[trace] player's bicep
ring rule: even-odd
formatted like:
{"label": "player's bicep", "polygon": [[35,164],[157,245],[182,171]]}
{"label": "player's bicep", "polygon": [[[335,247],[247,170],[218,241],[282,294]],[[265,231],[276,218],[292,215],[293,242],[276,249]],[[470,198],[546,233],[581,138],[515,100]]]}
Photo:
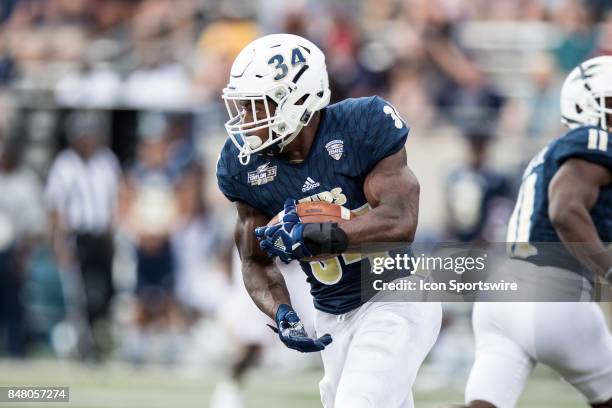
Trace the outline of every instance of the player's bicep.
{"label": "player's bicep", "polygon": [[242,202],[238,201],[236,205],[238,216],[234,232],[234,238],[242,261],[268,265],[272,263],[272,259],[268,257],[266,253],[260,249],[259,244],[254,232],[255,228],[267,225],[269,218],[252,207]]}
{"label": "player's bicep", "polygon": [[402,205],[415,204],[418,210],[418,202],[420,187],[417,178],[407,165],[407,159],[405,149],[401,150],[385,158],[378,163],[367,176],[364,182],[364,192],[367,200],[373,208],[383,204]]}
{"label": "player's bicep", "polygon": [[601,187],[612,183],[612,172],[603,166],[580,159],[574,158],[566,161],[557,172],[551,181],[548,192],[549,202],[549,209],[551,213],[557,212],[560,208],[571,202],[578,202],[583,205],[588,209],[592,208],[597,200],[599,193]]}

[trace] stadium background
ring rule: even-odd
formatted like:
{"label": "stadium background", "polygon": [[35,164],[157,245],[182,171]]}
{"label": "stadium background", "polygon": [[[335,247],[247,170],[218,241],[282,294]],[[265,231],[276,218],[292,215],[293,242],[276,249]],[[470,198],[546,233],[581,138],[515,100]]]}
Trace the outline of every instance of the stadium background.
{"label": "stadium background", "polygon": [[[214,164],[226,135],[222,125],[227,115],[220,98],[233,58],[246,43],[264,33],[287,32],[302,35],[317,43],[326,54],[333,101],[376,93],[390,100],[412,127],[407,146],[409,164],[421,182],[421,209],[417,240],[503,241],[505,225],[524,164],[541,146],[560,133],[558,102],[560,83],[572,67],[589,56],[612,54],[612,4],[605,0],[367,0],[325,1],[98,0],[2,0],[0,12],[0,190],[8,192],[14,168],[37,175],[22,200],[34,213],[28,229],[16,236],[21,213],[0,208],[0,256],[0,274],[19,276],[1,281],[17,301],[0,303],[0,385],[70,385],[73,407],[207,406],[218,383],[226,377],[240,342],[240,319],[229,324],[224,318],[232,291],[231,244],[234,210],[216,189]],[[83,111],[94,112],[97,122],[93,129],[111,147],[122,167],[121,185],[117,200],[118,214],[110,226],[115,248],[112,269],[115,291],[108,312],[89,325],[67,290],[73,277],[56,260],[49,227],[47,193],[49,171],[58,153],[69,145],[70,118]],[[321,370],[318,359],[286,351],[274,337],[268,335],[259,366],[244,379],[248,407],[316,406]],[[459,401],[472,358],[468,305],[447,305],[442,335],[416,382],[415,397],[419,408]],[[525,407],[582,406],[580,396],[546,369],[539,370],[520,404]],[[168,244],[164,283],[151,278],[156,290],[141,294],[139,280],[160,270],[140,258],[143,244],[151,237]],[[141,172],[173,174],[154,186],[139,184]],[[83,331],[96,339],[96,352],[81,347]]]}

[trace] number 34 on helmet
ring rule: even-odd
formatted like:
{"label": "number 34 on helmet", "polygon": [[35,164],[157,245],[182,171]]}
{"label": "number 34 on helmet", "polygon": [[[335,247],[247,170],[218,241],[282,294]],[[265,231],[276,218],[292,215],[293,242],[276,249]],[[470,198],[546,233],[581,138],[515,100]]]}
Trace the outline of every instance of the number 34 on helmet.
{"label": "number 34 on helmet", "polygon": [[[239,151],[238,158],[242,164],[247,164],[252,154],[265,151],[276,144],[280,151],[295,138],[303,127],[307,125],[313,113],[328,105],[330,97],[329,83],[324,54],[315,44],[299,36],[288,34],[272,34],[260,38],[247,45],[239,54],[232,65],[229,83],[223,90],[223,99],[229,114],[229,119],[225,124],[226,130]],[[263,129],[268,129],[268,138],[264,141],[260,136]],[[246,121],[245,109],[251,109],[250,121]],[[257,109],[263,105],[264,109]]]}

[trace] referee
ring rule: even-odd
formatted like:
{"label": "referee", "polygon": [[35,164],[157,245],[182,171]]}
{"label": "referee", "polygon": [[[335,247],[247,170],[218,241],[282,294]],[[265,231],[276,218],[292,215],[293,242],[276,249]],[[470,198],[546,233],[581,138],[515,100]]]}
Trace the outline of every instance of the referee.
{"label": "referee", "polygon": [[79,335],[77,351],[81,358],[100,358],[101,345],[107,342],[109,335],[108,311],[113,292],[112,271],[113,249],[113,228],[121,174],[117,158],[104,144],[104,122],[99,114],[91,112],[75,112],[68,116],[66,124],[68,147],[59,153],[51,167],[45,191],[46,203],[50,220],[52,247],[61,275],[67,306],[67,318]]}

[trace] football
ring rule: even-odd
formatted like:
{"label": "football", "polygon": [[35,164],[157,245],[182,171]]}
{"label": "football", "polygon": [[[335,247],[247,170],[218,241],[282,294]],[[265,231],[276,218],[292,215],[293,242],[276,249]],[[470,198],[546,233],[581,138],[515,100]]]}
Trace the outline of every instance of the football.
{"label": "football", "polygon": [[[340,205],[322,201],[316,201],[314,202],[306,202],[297,204],[296,209],[298,215],[302,222],[307,223],[333,223],[351,219],[351,211],[347,208]],[[334,257],[329,255],[322,255],[322,256],[303,258],[301,261],[311,262],[324,260]],[[268,226],[275,224],[284,216],[284,210],[280,212],[269,221]]]}

